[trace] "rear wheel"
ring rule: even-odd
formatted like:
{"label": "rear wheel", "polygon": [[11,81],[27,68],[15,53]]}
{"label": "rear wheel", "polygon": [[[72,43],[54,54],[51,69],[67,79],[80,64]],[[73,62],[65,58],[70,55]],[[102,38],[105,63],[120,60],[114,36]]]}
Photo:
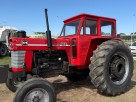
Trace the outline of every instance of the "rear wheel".
{"label": "rear wheel", "polygon": [[22,86],[23,87],[21,87],[17,90],[16,95],[14,99],[14,102],[56,102],[56,95],[54,89],[50,83],[48,81],[41,79],[33,78],[35,79],[31,79],[25,82]]}
{"label": "rear wheel", "polygon": [[8,49],[6,45],[5,44],[1,44],[0,47],[0,56],[3,57],[7,55],[8,53]]}
{"label": "rear wheel", "polygon": [[109,95],[113,95],[113,96],[121,93],[126,91],[130,85],[131,81],[131,78],[133,74],[133,67],[134,69],[133,63],[133,59],[130,51],[127,45],[125,44],[121,41],[114,40],[110,40],[103,43],[99,46],[98,47],[94,53],[91,60],[91,64],[89,65],[90,73],[91,74],[89,74],[92,80],[91,80],[92,82],[98,90],[100,92]]}

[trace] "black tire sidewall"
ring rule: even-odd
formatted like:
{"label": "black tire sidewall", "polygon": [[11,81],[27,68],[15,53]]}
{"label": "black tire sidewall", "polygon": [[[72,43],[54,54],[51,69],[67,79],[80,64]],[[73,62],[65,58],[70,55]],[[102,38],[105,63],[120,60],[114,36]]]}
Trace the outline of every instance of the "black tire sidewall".
{"label": "black tire sidewall", "polygon": [[[111,49],[106,57],[105,65],[104,66],[104,73],[105,77],[104,77],[106,81],[109,85],[107,86],[109,86],[111,90],[113,90],[117,92],[119,92],[123,90],[125,90],[129,83],[130,85],[131,81],[130,83],[133,72],[133,60],[130,50],[125,46],[120,45],[116,46],[118,45],[115,46]],[[119,53],[118,52],[125,54],[127,56],[129,63],[129,70],[128,75],[126,79],[121,85],[117,85],[112,82],[109,76],[109,62],[111,61],[112,57],[115,53]]]}
{"label": "black tire sidewall", "polygon": [[48,102],[56,102],[56,98],[55,93],[52,86],[51,87],[50,83],[44,80],[31,80],[33,81],[28,81],[30,82],[26,83],[20,88],[18,90],[15,97],[14,102],[23,102],[26,95],[26,94],[35,88],[41,88],[47,91],[49,95],[50,101]]}
{"label": "black tire sidewall", "polygon": [[[8,49],[6,45],[5,44],[1,44],[0,46],[0,56],[4,57],[5,56],[8,54]],[[2,49],[1,48],[4,47],[5,49],[5,53],[3,54],[1,53]]]}
{"label": "black tire sidewall", "polygon": [[13,80],[11,79],[7,79],[6,84],[6,85],[10,91],[11,89],[12,92],[16,92],[16,91],[18,87],[17,88],[14,84],[13,86]]}

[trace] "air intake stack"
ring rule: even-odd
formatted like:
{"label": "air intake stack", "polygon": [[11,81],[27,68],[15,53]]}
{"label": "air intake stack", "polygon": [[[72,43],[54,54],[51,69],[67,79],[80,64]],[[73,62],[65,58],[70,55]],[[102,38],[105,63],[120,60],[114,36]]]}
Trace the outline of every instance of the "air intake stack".
{"label": "air intake stack", "polygon": [[45,13],[46,23],[47,29],[46,34],[48,46],[49,50],[52,46],[52,42],[51,37],[51,32],[49,28],[48,15],[47,11],[49,10],[45,9]]}

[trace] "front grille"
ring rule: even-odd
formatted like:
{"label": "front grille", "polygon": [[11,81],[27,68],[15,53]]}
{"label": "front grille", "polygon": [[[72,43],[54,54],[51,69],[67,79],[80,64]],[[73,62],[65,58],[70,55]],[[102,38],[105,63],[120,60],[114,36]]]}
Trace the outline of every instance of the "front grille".
{"label": "front grille", "polygon": [[12,68],[23,68],[24,66],[24,65],[25,51],[11,51],[11,64]]}

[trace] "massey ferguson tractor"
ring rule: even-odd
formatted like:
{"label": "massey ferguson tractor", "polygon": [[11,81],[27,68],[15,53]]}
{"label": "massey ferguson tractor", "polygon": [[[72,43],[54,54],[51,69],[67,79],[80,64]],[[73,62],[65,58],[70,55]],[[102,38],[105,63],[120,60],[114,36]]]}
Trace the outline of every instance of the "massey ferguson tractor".
{"label": "massey ferguson tractor", "polygon": [[8,75],[7,83],[6,84],[9,89],[14,92],[18,89],[16,96],[14,100],[16,102],[56,102],[56,97],[55,92],[51,84],[43,79],[39,79],[39,77],[47,77],[61,74],[65,76],[69,79],[67,80],[76,81],[89,75],[91,80],[90,80],[98,90],[98,92],[108,95],[113,96],[126,92],[131,83],[131,79],[133,74],[134,65],[133,67],[133,59],[130,50],[127,45],[121,39],[116,37],[116,19],[98,16],[86,14],[81,14],[68,19],[64,21],[64,25],[62,29],[61,33],[59,37],[55,39],[51,37],[51,32],[49,28],[47,9],[45,9],[46,21],[47,29],[46,34],[46,38],[28,38],[24,36],[21,38],[16,38],[16,37],[9,39],[9,48],[11,51],[11,68],[9,68]]}

